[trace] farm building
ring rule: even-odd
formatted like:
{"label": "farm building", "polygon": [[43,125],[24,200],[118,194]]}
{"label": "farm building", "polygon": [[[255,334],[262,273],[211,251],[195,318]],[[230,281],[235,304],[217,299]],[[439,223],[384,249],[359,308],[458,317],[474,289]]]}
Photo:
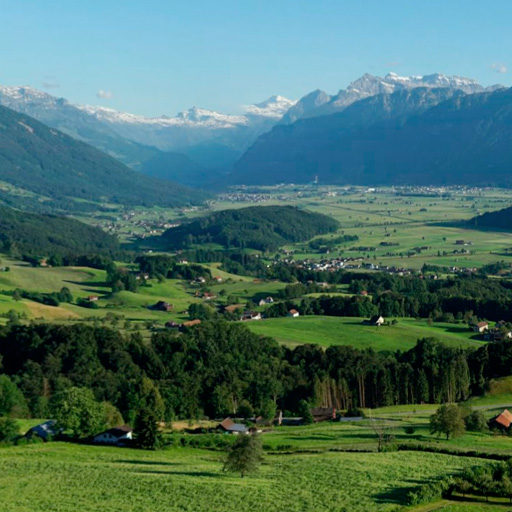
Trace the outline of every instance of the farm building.
{"label": "farm building", "polygon": [[171,304],[167,302],[163,301],[158,301],[158,302],[149,308],[150,309],[158,311],[162,311],[169,312],[173,310],[174,306]]}
{"label": "farm building", "polygon": [[218,429],[226,433],[230,433],[235,435],[244,434],[248,434],[248,428],[244,425],[239,423],[235,423],[231,418],[227,418],[218,424]]}
{"label": "farm building", "polygon": [[287,316],[290,317],[299,317],[300,315],[300,314],[296,309],[292,309],[288,311]]}
{"label": "farm building", "polygon": [[93,443],[98,444],[123,445],[127,440],[131,440],[133,431],[130,427],[124,425],[114,427],[94,436]]}
{"label": "farm building", "polygon": [[248,311],[241,316],[240,320],[242,321],[246,321],[261,320],[262,318],[260,312]]}
{"label": "farm building", "polygon": [[512,414],[506,409],[501,413],[489,420],[489,428],[494,429],[502,430],[503,431],[507,430],[508,431],[512,423]]}
{"label": "farm building", "polygon": [[61,433],[62,429],[57,426],[57,422],[53,420],[49,420],[33,427],[27,431],[24,437],[29,438],[38,437],[44,441],[46,441],[51,438]]}
{"label": "farm building", "polygon": [[311,414],[313,418],[314,422],[319,422],[332,420],[336,420],[336,408],[328,407],[323,407],[321,408],[314,408],[310,409]]}
{"label": "farm building", "polygon": [[364,320],[363,323],[364,325],[379,326],[383,325],[385,321],[385,320],[382,316],[376,315],[371,318],[372,319],[366,320]]}
{"label": "farm building", "polygon": [[490,325],[486,322],[480,322],[473,325],[473,330],[474,332],[483,333],[488,330],[489,326]]}

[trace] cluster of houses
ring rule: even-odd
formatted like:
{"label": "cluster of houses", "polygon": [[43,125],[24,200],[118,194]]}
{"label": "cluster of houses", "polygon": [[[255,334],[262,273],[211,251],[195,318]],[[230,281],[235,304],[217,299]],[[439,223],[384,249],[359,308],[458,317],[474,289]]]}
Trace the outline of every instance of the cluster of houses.
{"label": "cluster of houses", "polygon": [[[281,410],[273,421],[265,422],[262,417],[251,418],[250,423],[256,426],[250,427],[239,421],[238,422],[229,417],[225,419],[216,426],[216,431],[234,435],[246,434],[258,432],[261,432],[261,426],[270,426],[274,425],[283,426],[298,426],[304,424],[304,418],[298,417],[284,417]],[[337,409],[333,407],[320,407],[318,408],[311,408],[310,411],[314,423],[330,421],[337,421]]]}
{"label": "cluster of houses", "polygon": [[505,339],[512,339],[512,326],[508,323],[502,320],[498,322],[492,328],[488,322],[484,321],[479,322],[471,325],[470,328],[476,333],[480,334],[482,339],[485,341],[496,342],[501,341]]}
{"label": "cluster of houses", "polygon": [[411,274],[411,270],[404,267],[388,266],[379,265],[371,262],[367,262],[364,257],[336,257],[336,258],[317,260],[306,259],[301,261],[296,261],[292,259],[283,259],[273,263],[275,264],[282,263],[299,268],[316,272],[326,271],[329,272],[335,272],[342,269],[348,270],[361,269],[383,272],[403,276]]}
{"label": "cluster of houses", "polygon": [[[89,442],[93,444],[103,444],[119,446],[125,446],[129,444],[132,439],[133,434],[133,430],[131,427],[124,425],[120,425],[109,429],[95,435],[88,439]],[[38,438],[45,442],[57,437],[61,435],[63,431],[54,420],[48,420],[29,429],[24,436],[25,438],[29,439]]]}

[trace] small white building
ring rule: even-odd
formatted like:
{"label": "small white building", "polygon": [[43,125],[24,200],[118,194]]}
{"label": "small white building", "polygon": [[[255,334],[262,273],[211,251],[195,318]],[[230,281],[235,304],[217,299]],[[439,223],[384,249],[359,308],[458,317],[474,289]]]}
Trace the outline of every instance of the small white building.
{"label": "small white building", "polygon": [[124,441],[132,439],[132,435],[133,431],[130,427],[124,425],[122,426],[117,426],[98,434],[93,438],[93,442],[97,444],[105,444],[116,445],[123,444]]}
{"label": "small white building", "polygon": [[295,309],[291,309],[287,314],[288,317],[299,317],[300,315],[300,313]]}

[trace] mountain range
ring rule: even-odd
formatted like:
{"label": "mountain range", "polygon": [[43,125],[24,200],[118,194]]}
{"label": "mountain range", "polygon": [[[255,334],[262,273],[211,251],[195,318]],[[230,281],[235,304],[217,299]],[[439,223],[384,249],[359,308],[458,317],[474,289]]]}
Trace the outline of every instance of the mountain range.
{"label": "mountain range", "polygon": [[[319,90],[311,92],[296,102],[276,95],[262,103],[246,106],[240,115],[225,114],[194,107],[173,117],[166,115],[150,118],[106,108],[72,104],[65,100],[28,87],[0,87],[0,104],[33,117],[77,139],[92,145],[123,163],[149,176],[202,188],[215,181],[222,186],[236,184],[266,184],[284,182],[309,182],[317,175],[326,183],[392,182],[404,178],[409,182],[419,179],[460,182],[464,178],[437,176],[433,169],[457,172],[462,168],[466,149],[459,147],[469,135],[460,133],[464,124],[457,119],[450,126],[441,107],[446,102],[455,102],[461,108],[445,105],[454,115],[475,116],[475,124],[479,123],[486,114],[467,98],[495,97],[507,102],[502,86],[483,87],[473,79],[439,74],[405,77],[390,73],[383,78],[365,74],[334,95]],[[486,134],[480,130],[474,136],[471,152],[481,151],[476,161],[481,162],[491,140],[480,140]],[[435,139],[436,130],[442,130],[451,141]],[[476,169],[472,177],[478,182]],[[497,133],[498,140],[502,140],[504,135]],[[446,152],[448,141],[452,151]]]}
{"label": "mountain range", "polygon": [[[30,87],[14,87],[0,86],[0,104],[16,111],[30,116],[79,140],[86,142],[135,169],[140,169],[145,162],[162,152],[184,153],[206,168],[228,168],[258,136],[271,128],[295,102],[280,96],[273,96],[264,102],[246,107],[243,115],[222,114],[210,110],[194,107],[173,117],[163,116],[152,118],[116,111],[111,108],[72,104],[65,99],[57,97]],[[179,160],[174,166],[175,171],[179,164]]]}
{"label": "mountain range", "polygon": [[280,125],[258,139],[237,163],[232,174],[227,177],[226,184],[271,184],[283,182],[305,183],[316,177],[323,183],[375,185],[396,184],[422,185],[431,184],[458,184],[512,186],[512,154],[510,150],[512,142],[512,89],[494,89],[489,92],[467,94],[459,89],[418,87],[374,96],[352,103],[339,113],[323,116],[302,119],[290,125]]}

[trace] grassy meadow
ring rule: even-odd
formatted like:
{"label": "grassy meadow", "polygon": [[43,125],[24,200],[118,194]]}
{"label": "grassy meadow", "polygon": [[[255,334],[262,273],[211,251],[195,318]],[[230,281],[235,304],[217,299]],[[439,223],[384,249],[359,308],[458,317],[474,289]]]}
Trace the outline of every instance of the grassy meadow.
{"label": "grassy meadow", "polygon": [[280,342],[290,346],[307,343],[319,344],[323,346],[338,345],[349,345],[359,348],[373,348],[377,350],[406,350],[414,346],[419,338],[434,337],[451,346],[474,347],[479,346],[482,342],[476,340],[474,334],[463,324],[453,324],[438,322],[428,325],[426,320],[419,320],[408,318],[399,318],[396,325],[388,325],[377,327],[362,325],[362,318],[344,317],[306,316],[295,318],[271,318],[246,323],[250,330],[258,334],[275,338]]}
{"label": "grassy meadow", "polygon": [[427,453],[335,453],[279,455],[266,455],[259,472],[244,478],[222,472],[223,453],[196,449],[174,448],[159,452],[53,443],[2,449],[0,461],[0,492],[4,509],[10,512],[34,512],[52,510],[63,512],[79,510],[86,512],[115,512],[125,510],[141,512],[174,511],[206,512],[233,509],[241,511],[285,509],[291,511],[393,511],[405,506],[409,491],[433,478],[455,473],[465,467],[479,464],[474,459]]}

